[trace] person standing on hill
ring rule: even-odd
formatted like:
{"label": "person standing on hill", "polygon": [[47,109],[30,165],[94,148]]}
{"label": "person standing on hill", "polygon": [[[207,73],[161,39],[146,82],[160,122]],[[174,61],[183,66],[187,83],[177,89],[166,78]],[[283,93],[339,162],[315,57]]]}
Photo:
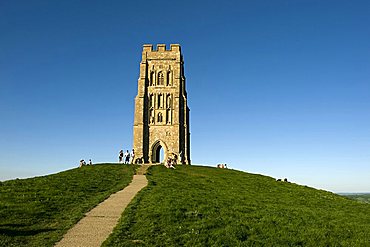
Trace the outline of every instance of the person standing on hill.
{"label": "person standing on hill", "polygon": [[129,164],[130,154],[128,150],[127,149],[124,155],[125,159],[125,164]]}
{"label": "person standing on hill", "polygon": [[123,150],[120,150],[119,155],[119,163],[122,163],[123,159]]}
{"label": "person standing on hill", "polygon": [[131,164],[134,164],[135,154],[134,150],[133,148],[130,155],[131,157]]}

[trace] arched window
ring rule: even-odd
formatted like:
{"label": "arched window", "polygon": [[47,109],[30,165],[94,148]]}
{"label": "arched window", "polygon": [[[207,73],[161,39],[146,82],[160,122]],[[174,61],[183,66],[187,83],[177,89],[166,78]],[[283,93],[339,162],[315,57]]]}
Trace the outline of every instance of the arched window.
{"label": "arched window", "polygon": [[163,119],[162,113],[158,113],[157,122],[161,122],[160,123],[164,120]]}
{"label": "arched window", "polygon": [[154,124],[154,116],[155,118],[154,113],[153,109],[151,109],[149,115],[150,124]]}
{"label": "arched window", "polygon": [[171,76],[171,71],[168,71],[167,74],[167,79],[166,77],[167,81],[167,86],[171,86],[172,85]]}
{"label": "arched window", "polygon": [[161,70],[158,74],[157,86],[158,85],[164,85],[164,76],[162,71]]}
{"label": "arched window", "polygon": [[166,99],[166,106],[167,108],[171,108],[172,104],[172,99],[170,94],[167,94]]}
{"label": "arched window", "polygon": [[149,100],[149,104],[152,109],[154,106],[154,98],[153,94],[150,94]]}
{"label": "arched window", "polygon": [[153,86],[155,85],[154,78],[154,71],[151,71],[150,76],[150,85]]}
{"label": "arched window", "polygon": [[167,124],[171,124],[171,110],[169,109],[167,109],[166,114],[166,122]]}
{"label": "arched window", "polygon": [[163,100],[163,95],[161,94],[158,95],[157,108],[162,108]]}

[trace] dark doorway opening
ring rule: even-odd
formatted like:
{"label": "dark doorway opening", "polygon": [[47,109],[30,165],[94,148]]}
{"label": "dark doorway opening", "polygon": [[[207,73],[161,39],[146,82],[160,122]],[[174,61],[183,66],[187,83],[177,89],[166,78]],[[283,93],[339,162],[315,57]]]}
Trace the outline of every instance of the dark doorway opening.
{"label": "dark doorway opening", "polygon": [[151,155],[151,162],[155,164],[156,163],[163,163],[165,158],[166,154],[165,144],[160,141],[158,141],[153,145]]}
{"label": "dark doorway opening", "polygon": [[155,152],[155,158],[154,162],[156,163],[160,163],[160,153],[162,149],[163,149],[161,145],[158,145]]}
{"label": "dark doorway opening", "polygon": [[164,150],[162,146],[160,145],[158,145],[155,151],[155,155],[154,159],[155,157],[154,162],[157,163],[162,163],[164,159]]}

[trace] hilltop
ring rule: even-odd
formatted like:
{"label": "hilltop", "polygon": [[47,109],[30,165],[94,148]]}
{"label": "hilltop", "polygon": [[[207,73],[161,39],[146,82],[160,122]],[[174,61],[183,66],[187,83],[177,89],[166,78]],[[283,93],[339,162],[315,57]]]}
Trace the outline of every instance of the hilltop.
{"label": "hilltop", "polygon": [[[370,246],[370,204],[358,202],[332,193],[286,182],[277,182],[274,178],[227,169],[193,166],[177,166],[175,170],[167,169],[162,166],[151,166],[146,174],[150,184],[137,195],[126,209],[118,225],[103,246],[248,246]],[[136,166],[116,165],[111,164],[74,169],[53,175],[35,178],[0,182],[0,246],[51,246],[61,238],[66,231],[88,211],[111,194],[128,185],[134,173]]]}

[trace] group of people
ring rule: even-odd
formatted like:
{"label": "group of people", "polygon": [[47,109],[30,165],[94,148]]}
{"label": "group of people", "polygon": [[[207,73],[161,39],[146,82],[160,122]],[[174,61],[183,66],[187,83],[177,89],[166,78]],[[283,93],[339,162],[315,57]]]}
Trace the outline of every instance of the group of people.
{"label": "group of people", "polygon": [[123,150],[120,150],[119,155],[119,163],[129,164],[133,164],[135,160],[135,152],[133,148],[131,152],[130,153],[127,149],[125,153],[124,154]]}
{"label": "group of people", "polygon": [[288,179],[286,178],[282,179],[284,180],[280,179],[278,179],[275,181],[282,182],[280,181],[287,182],[288,182]]}
{"label": "group of people", "polygon": [[[125,153],[122,149],[119,151],[118,160],[119,163],[130,164],[138,164],[142,163],[142,158],[139,157],[139,158],[135,160],[135,151],[133,148],[131,152],[130,153],[127,149]],[[178,161],[178,157],[175,153],[171,153],[173,154],[169,156],[164,164],[167,168],[175,169],[177,169],[173,166],[176,165]],[[79,167],[85,166],[88,165],[93,165],[92,161],[90,158],[88,164],[83,158],[82,160],[81,158]],[[180,161],[182,164],[182,153],[181,151],[179,155],[180,157]],[[227,168],[226,164],[222,164],[222,168]]]}
{"label": "group of people", "polygon": [[82,168],[80,167],[88,165],[93,165],[92,161],[90,158],[88,163],[86,163],[84,159],[81,159],[80,162],[80,166],[78,167]]}
{"label": "group of people", "polygon": [[217,164],[217,168],[223,168],[227,169],[227,164]]}

